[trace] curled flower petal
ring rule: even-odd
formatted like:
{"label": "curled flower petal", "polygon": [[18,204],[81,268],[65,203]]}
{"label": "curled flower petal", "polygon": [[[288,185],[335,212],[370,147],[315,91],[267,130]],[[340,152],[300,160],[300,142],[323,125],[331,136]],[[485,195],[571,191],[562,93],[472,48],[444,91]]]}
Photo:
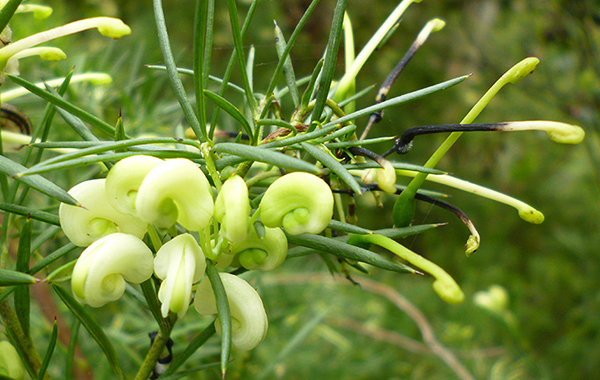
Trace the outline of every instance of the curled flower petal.
{"label": "curled flower petal", "polygon": [[60,224],[65,234],[73,244],[84,247],[107,235],[118,232],[131,234],[141,239],[146,232],[147,224],[139,219],[119,212],[112,207],[108,201],[105,191],[105,179],[99,179],[82,182],[70,189],[68,193],[78,201],[84,208],[64,204],[60,205],[59,212]]}
{"label": "curled flower petal", "polygon": [[233,243],[244,241],[248,235],[249,231],[249,222],[250,208],[248,190],[246,183],[240,176],[234,175],[225,181],[215,201],[215,219],[222,224],[221,229],[222,235],[228,240]]}
{"label": "curled flower petal", "polygon": [[[241,350],[249,350],[255,347],[265,338],[268,327],[268,321],[265,309],[261,298],[258,293],[249,283],[237,276],[226,273],[220,273],[221,280],[226,292],[232,320],[232,344]],[[216,302],[211,283],[207,277],[198,286],[195,297],[194,305],[199,314],[203,315],[216,314],[217,310]],[[217,320],[215,328],[220,335],[221,327],[220,321]]]}
{"label": "curled flower petal", "polygon": [[265,271],[270,271],[278,267],[284,262],[287,255],[287,250],[288,246],[287,239],[284,232],[278,228],[266,228],[264,238],[260,239],[254,231],[245,241],[238,243],[232,245],[231,254],[238,254],[238,259],[241,265],[245,268],[251,270],[257,269]]}
{"label": "curled flower petal", "polygon": [[140,283],[149,279],[153,272],[153,255],[149,248],[136,236],[120,233],[114,233],[96,241],[83,251],[74,268],[71,282],[73,293],[84,302],[93,307],[100,307],[109,302],[117,300],[123,295],[126,285],[125,281],[133,283]]}
{"label": "curled flower petal", "polygon": [[205,258],[196,240],[189,234],[183,234],[174,238],[162,246],[157,253],[154,262],[154,270],[157,276],[163,280],[158,293],[158,297],[162,304],[161,311],[163,317],[167,317],[169,311],[176,313],[181,317],[186,313],[192,298],[192,285],[200,280],[204,274],[206,267],[206,263]]}
{"label": "curled flower petal", "polygon": [[214,212],[214,205],[210,186],[203,172],[192,161],[185,159],[171,159],[162,163],[150,171],[144,179],[139,189],[136,200],[136,209],[142,219],[159,227],[169,228],[176,222],[180,223],[186,229],[199,232],[209,224]]}
{"label": "curled flower petal", "polygon": [[290,234],[294,235],[306,233],[318,234],[326,228],[333,215],[334,198],[331,190],[327,183],[317,176],[308,173],[296,172],[282,176],[269,186],[260,203],[260,217],[263,224],[269,228],[282,227]]}
{"label": "curled flower petal", "polygon": [[106,179],[106,191],[108,199],[112,206],[117,210],[125,214],[136,215],[138,214],[135,208],[137,194],[140,186],[143,180],[150,171],[164,161],[155,157],[143,155],[139,155],[126,158],[116,163],[109,172]]}

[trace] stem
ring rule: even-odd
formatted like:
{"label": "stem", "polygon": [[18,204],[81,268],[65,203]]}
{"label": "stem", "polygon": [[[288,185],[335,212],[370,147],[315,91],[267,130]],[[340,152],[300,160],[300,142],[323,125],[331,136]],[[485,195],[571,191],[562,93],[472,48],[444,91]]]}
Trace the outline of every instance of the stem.
{"label": "stem", "polygon": [[163,336],[162,333],[158,333],[140,369],[135,378],[135,380],[147,380],[152,373],[161,354],[166,346],[170,336]]}

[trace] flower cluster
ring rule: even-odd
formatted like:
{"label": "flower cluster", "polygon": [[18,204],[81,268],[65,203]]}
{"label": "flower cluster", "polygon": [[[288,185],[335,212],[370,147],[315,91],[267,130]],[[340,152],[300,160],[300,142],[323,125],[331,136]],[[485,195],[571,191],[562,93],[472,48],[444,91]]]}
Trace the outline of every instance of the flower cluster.
{"label": "flower cluster", "polygon": [[[158,293],[163,318],[171,312],[183,318],[195,296],[194,307],[201,314],[217,314],[215,298],[209,281],[205,274],[207,257],[219,268],[240,267],[270,271],[281,265],[287,254],[287,238],[281,227],[289,234],[320,233],[325,229],[333,215],[333,196],[330,187],[321,179],[311,174],[299,172],[284,175],[272,183],[264,194],[257,211],[252,215],[247,184],[236,174],[223,182],[214,201],[214,189],[199,166],[187,159],[163,160],[155,157],[140,155],[121,160],[112,167],[106,178],[85,181],[72,188],[68,193],[80,203],[81,207],[62,204],[59,211],[61,226],[67,237],[76,245],[86,247],[75,265],[72,278],[72,290],[76,297],[93,308],[121,298],[126,288],[126,282],[139,284],[155,276],[162,281]],[[249,283],[239,277],[223,272],[221,278],[229,302],[233,329],[233,344],[246,351],[260,343],[266,334],[268,323],[262,300]],[[145,238],[147,231],[157,239]],[[157,229],[163,233],[164,239],[158,238]],[[253,227],[260,217],[260,228]]]}

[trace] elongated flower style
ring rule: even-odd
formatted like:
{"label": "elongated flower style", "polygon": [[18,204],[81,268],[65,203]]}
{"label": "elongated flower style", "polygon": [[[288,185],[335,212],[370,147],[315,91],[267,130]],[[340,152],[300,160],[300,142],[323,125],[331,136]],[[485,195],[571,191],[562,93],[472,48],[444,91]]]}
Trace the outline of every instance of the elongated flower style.
{"label": "elongated flower style", "polygon": [[245,268],[251,270],[257,269],[264,271],[271,271],[278,267],[285,261],[288,247],[287,240],[282,230],[278,228],[267,228],[265,230],[265,235],[262,239],[257,236],[256,232],[253,231],[251,235],[245,240],[239,243],[233,244],[231,251],[232,254],[237,254],[240,264]]}
{"label": "elongated flower style", "polygon": [[154,259],[151,251],[140,239],[132,235],[120,233],[114,233],[96,241],[83,251],[74,268],[71,282],[73,293],[85,303],[93,307],[100,307],[109,302],[117,300],[124,294],[126,282],[139,283],[146,281],[152,276]]}
{"label": "elongated flower style", "polygon": [[50,30],[27,37],[8,45],[0,49],[0,72],[4,70],[10,58],[23,51],[45,42],[64,36],[95,28],[103,35],[109,37],[117,39],[129,34],[131,34],[131,29],[119,19],[107,17],[96,17],[87,19],[76,21]]}
{"label": "elongated flower style", "polygon": [[121,213],[113,208],[108,201],[105,191],[105,179],[99,179],[82,182],[70,189],[68,193],[77,200],[84,207],[77,207],[61,203],[59,210],[60,224],[65,234],[73,244],[83,247],[87,246],[100,238],[113,233],[119,232],[133,235],[141,239],[146,232],[147,224],[140,219]]}
{"label": "elongated flower style", "polygon": [[[246,281],[237,276],[226,273],[220,273],[221,280],[225,289],[229,305],[232,322],[232,342],[234,346],[241,350],[249,350],[255,347],[265,338],[268,327],[268,321],[265,309],[261,298],[257,291]],[[195,308],[200,314],[204,315],[217,314],[217,309],[216,302],[212,286],[208,278],[204,278],[198,286],[195,297],[194,304]],[[217,320],[216,325],[217,333],[221,333],[220,321]]]}
{"label": "elongated flower style", "polygon": [[161,311],[163,317],[167,317],[169,311],[177,313],[179,317],[183,317],[187,311],[192,299],[192,285],[200,280],[205,273],[206,265],[205,257],[195,239],[189,234],[182,234],[174,238],[162,246],[157,253],[154,262],[154,269],[156,276],[163,280],[158,293],[158,297],[162,304]]}
{"label": "elongated flower style", "polygon": [[115,164],[110,170],[106,179],[106,191],[108,199],[112,206],[117,210],[123,213],[137,216],[136,203],[137,193],[142,182],[149,172],[164,161],[155,157],[143,155],[138,155],[123,159]]}
{"label": "elongated flower style", "polygon": [[241,242],[245,240],[249,233],[249,226],[250,207],[248,195],[248,189],[244,180],[239,175],[234,175],[225,181],[215,201],[215,219],[221,224],[221,232],[226,239],[233,243]]}
{"label": "elongated flower style", "polygon": [[188,159],[172,159],[161,163],[147,174],[141,184],[136,197],[136,209],[141,219],[162,228],[169,228],[177,222],[190,231],[200,231],[209,224],[214,212],[214,205],[210,186],[204,174],[198,166]]}
{"label": "elongated flower style", "polygon": [[260,203],[260,217],[263,224],[270,228],[283,227],[287,233],[294,235],[306,233],[319,234],[326,228],[333,215],[334,198],[330,187],[320,178],[312,174],[301,172],[296,172],[282,176],[269,186]]}

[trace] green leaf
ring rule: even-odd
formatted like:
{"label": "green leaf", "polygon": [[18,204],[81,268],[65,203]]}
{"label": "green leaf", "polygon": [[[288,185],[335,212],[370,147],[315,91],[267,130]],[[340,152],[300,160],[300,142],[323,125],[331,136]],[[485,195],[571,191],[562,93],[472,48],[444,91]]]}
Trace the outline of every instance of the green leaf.
{"label": "green leaf", "polygon": [[[299,235],[292,235],[286,234],[289,243],[306,247],[319,251],[333,254],[342,258],[364,262],[379,268],[402,273],[416,273],[413,269],[403,264],[391,260],[368,250],[353,246],[340,241],[318,235],[305,234]],[[287,258],[295,257],[298,255],[289,249]],[[307,254],[305,250],[303,253]]]}
{"label": "green leaf", "polygon": [[299,94],[298,89],[296,84],[296,80],[294,70],[290,56],[288,53],[287,57],[283,58],[287,45],[283,34],[276,21],[274,21],[275,36],[276,48],[279,59],[284,59],[283,69],[287,84],[290,91],[293,102],[295,109],[299,104]]}
{"label": "green leaf", "polygon": [[300,145],[312,156],[318,161],[328,168],[334,173],[342,180],[357,194],[362,195],[362,191],[359,184],[343,165],[328,153],[309,143],[304,142]]}
{"label": "green leaf", "polygon": [[306,10],[301,18],[298,22],[293,32],[289,39],[285,49],[280,56],[278,63],[273,73],[265,94],[269,95],[273,92],[275,88],[280,74],[289,55],[291,50],[294,46],[295,42],[303,28],[312,14],[315,8],[319,2],[319,0],[313,0]]}
{"label": "green leaf", "polygon": [[216,300],[218,315],[221,327],[221,372],[224,379],[226,372],[231,349],[232,341],[231,335],[232,333],[232,323],[228,299],[226,292],[218,272],[213,263],[207,259],[206,273],[211,283]]}
{"label": "green leaf", "polygon": [[[205,73],[209,71],[210,57],[206,61],[204,56],[212,50],[206,49],[205,42],[206,44],[207,26],[209,21],[208,16],[209,13],[208,2],[204,0],[197,0],[195,8],[193,46],[193,68],[194,87],[199,125],[204,127],[207,123],[205,101],[203,92],[205,88],[206,84],[204,83]],[[206,128],[201,128],[204,133],[204,138],[208,140],[206,133]]]}
{"label": "green leaf", "polygon": [[32,93],[36,95],[75,116],[97,128],[112,138],[115,132],[114,127],[80,108],[79,108],[68,102],[59,96],[55,95],[36,86],[32,83],[20,77],[7,74],[6,76],[15,83],[25,88]]}
{"label": "green leaf", "polygon": [[[235,0],[226,0],[227,4],[231,26],[231,32],[236,50],[240,74],[242,78],[243,86],[246,93],[246,98],[253,117],[257,111],[256,100],[252,91],[252,87],[250,83],[248,74],[246,70],[246,64],[243,49],[243,39],[238,17],[237,7]],[[252,134],[249,134],[250,137]]]}
{"label": "green leaf", "polygon": [[[64,190],[50,181],[38,175],[32,175],[34,176],[22,177],[13,177],[17,180],[38,191],[62,202],[71,205],[80,206],[80,204]],[[27,170],[27,168],[3,156],[0,156],[0,172],[5,174],[8,176],[14,176]]]}
{"label": "green leaf", "polygon": [[327,123],[322,126],[324,128],[356,119],[360,117],[369,115],[372,113],[397,105],[418,99],[436,92],[444,90],[460,83],[470,77],[470,75],[465,75],[444,82],[393,98],[377,104],[362,109],[339,118]]}
{"label": "green leaf", "polygon": [[206,129],[205,125],[201,125],[193,110],[186,93],[182,82],[178,75],[177,69],[170,45],[169,38],[166,26],[166,22],[161,0],[153,0],[153,4],[159,44],[165,64],[169,81],[186,119],[186,120],[198,138],[203,142],[207,141]]}
{"label": "green leaf", "polygon": [[[343,17],[345,12],[347,0],[338,0],[335,9],[327,47],[323,69],[320,78],[315,101],[315,105],[312,114],[312,120],[318,122],[324,109],[334,75],[342,32]],[[313,128],[308,131],[312,131],[316,125],[312,123]]]}
{"label": "green leaf", "polygon": [[26,285],[33,284],[37,282],[36,278],[28,274],[16,271],[9,270],[5,269],[0,269],[0,286],[22,285]]}
{"label": "green leaf", "polygon": [[57,215],[46,212],[28,208],[27,207],[10,204],[0,203],[0,210],[2,210],[15,214],[29,217],[32,219],[38,220],[46,223],[55,225],[59,226],[60,224],[59,219]]}
{"label": "green leaf", "polygon": [[204,95],[215,104],[222,109],[240,123],[242,127],[246,134],[248,134],[250,141],[254,141],[253,131],[251,126],[240,110],[227,100],[219,95],[204,89]]}
{"label": "green leaf", "polygon": [[8,24],[10,20],[23,0],[9,0],[3,7],[0,12],[0,32],[4,30]]}
{"label": "green leaf", "polygon": [[71,333],[68,348],[66,355],[65,366],[65,380],[71,380],[72,376],[72,371],[73,365],[75,361],[75,353],[77,346],[77,340],[78,334],[81,324],[78,319],[74,318],[70,329]]}
{"label": "green leaf", "polygon": [[320,59],[317,63],[314,69],[311,77],[306,89],[303,93],[301,99],[301,106],[299,112],[303,114],[303,111],[308,105],[311,99],[312,94],[315,87],[316,82],[321,72],[323,65],[325,59]]}
{"label": "green leaf", "polygon": [[257,147],[232,143],[220,143],[213,146],[213,151],[231,154],[245,158],[249,160],[262,162],[281,167],[318,174],[321,172],[317,167],[311,164],[293,157],[280,153]]}
{"label": "green leaf", "polygon": [[[16,270],[23,273],[28,273],[29,269],[29,265],[31,248],[31,238],[32,230],[31,221],[28,217],[24,222],[21,230],[17,252],[16,266]],[[30,290],[29,286],[20,286],[15,290],[14,305],[17,316],[25,334],[29,336],[30,326]]]}
{"label": "green leaf", "polygon": [[119,362],[115,349],[106,335],[100,326],[86,309],[73,297],[69,291],[58,285],[52,284],[53,289],[73,314],[83,325],[100,347],[104,353],[108,360],[108,363],[119,379],[125,379],[122,371]]}
{"label": "green leaf", "polygon": [[334,230],[357,234],[370,234],[375,233],[371,230],[370,230],[354,225],[346,223],[341,222],[336,220],[331,220],[329,223],[328,228],[334,229]]}
{"label": "green leaf", "polygon": [[38,373],[37,380],[43,380],[47,369],[51,359],[56,345],[58,334],[58,325],[56,319],[55,319],[52,332],[49,341],[48,346]]}
{"label": "green leaf", "polygon": [[71,252],[77,248],[79,248],[72,243],[67,243],[66,245],[60,248],[48,255],[38,262],[31,268],[29,269],[28,273],[33,275],[67,254]]}

